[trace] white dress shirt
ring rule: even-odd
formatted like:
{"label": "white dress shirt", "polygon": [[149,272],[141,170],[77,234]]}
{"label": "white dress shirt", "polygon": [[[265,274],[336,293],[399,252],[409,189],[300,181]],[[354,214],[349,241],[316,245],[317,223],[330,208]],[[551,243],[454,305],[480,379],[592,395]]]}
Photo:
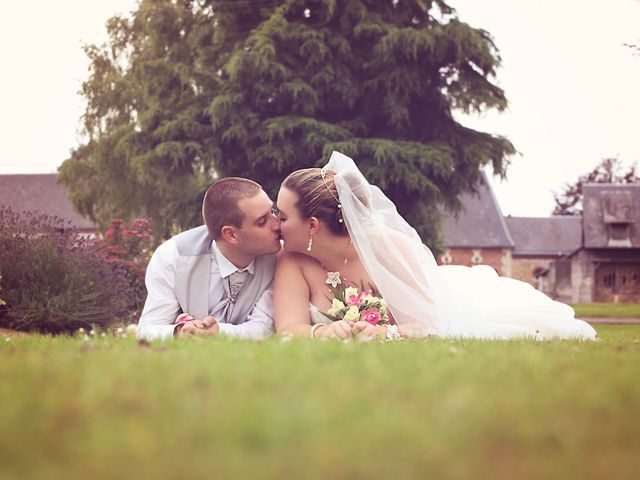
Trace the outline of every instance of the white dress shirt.
{"label": "white dress shirt", "polygon": [[[137,337],[151,340],[172,338],[176,326],[174,322],[180,311],[180,306],[175,293],[176,268],[179,257],[176,242],[170,238],[156,249],[147,267],[145,282],[148,294],[138,325]],[[245,322],[237,325],[225,323],[225,319],[218,319],[220,334],[238,338],[261,339],[272,335],[275,331],[273,316],[273,292],[271,284],[262,294],[248,316]],[[211,267],[209,285],[209,312],[226,294],[225,285],[227,277],[238,270],[220,251],[213,241]],[[254,274],[254,262],[252,261],[244,270]]]}

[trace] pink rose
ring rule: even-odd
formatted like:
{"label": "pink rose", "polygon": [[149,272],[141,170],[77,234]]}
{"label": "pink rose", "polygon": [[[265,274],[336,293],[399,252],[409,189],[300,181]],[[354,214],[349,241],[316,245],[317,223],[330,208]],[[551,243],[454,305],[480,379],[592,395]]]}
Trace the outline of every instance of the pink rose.
{"label": "pink rose", "polygon": [[366,321],[367,322],[373,325],[377,325],[380,322],[381,318],[381,314],[377,311],[373,309],[367,309],[361,313],[360,320]]}
{"label": "pink rose", "polygon": [[368,294],[370,294],[370,290],[369,292],[360,292],[359,294],[355,295],[350,295],[347,299],[347,303],[348,305],[352,305],[361,306],[363,302],[364,297]]}
{"label": "pink rose", "polygon": [[352,305],[359,306],[361,302],[361,297],[359,294],[355,294],[353,295],[349,295],[349,297],[347,299],[347,305]]}

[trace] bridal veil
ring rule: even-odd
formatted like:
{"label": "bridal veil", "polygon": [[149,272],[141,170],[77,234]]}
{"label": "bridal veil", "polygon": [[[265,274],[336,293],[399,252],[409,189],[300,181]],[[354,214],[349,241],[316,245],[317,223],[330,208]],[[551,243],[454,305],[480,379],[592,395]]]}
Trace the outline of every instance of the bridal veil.
{"label": "bridal veil", "polygon": [[334,180],[341,205],[343,217],[353,244],[365,268],[389,306],[391,312],[402,331],[413,337],[431,336],[500,339],[526,337],[541,339],[550,338],[570,338],[593,339],[596,335],[592,327],[585,322],[574,319],[573,309],[567,305],[554,301],[528,284],[512,279],[498,276],[491,267],[438,266],[432,253],[422,242],[415,229],[408,224],[398,212],[394,203],[376,186],[369,184],[350,157],[334,151],[325,167],[335,172]]}

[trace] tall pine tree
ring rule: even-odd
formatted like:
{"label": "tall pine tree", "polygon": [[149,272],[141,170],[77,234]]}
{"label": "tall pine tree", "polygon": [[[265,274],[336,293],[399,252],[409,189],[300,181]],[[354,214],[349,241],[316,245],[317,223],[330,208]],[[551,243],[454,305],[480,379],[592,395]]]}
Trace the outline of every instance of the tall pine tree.
{"label": "tall pine tree", "polygon": [[452,117],[455,110],[472,111],[507,107],[504,92],[492,82],[500,58],[488,32],[470,27],[442,0],[296,0],[174,1],[142,1],[131,19],[119,18],[110,21],[110,44],[101,49],[90,47],[93,73],[83,89],[89,103],[85,120],[91,141],[77,149],[61,170],[63,181],[69,185],[76,205],[102,221],[115,214],[126,216],[143,211],[162,224],[162,233],[196,224],[202,190],[215,174],[253,177],[274,195],[283,177],[294,169],[323,164],[334,149],[352,156],[370,181],[378,184],[396,203],[400,210],[430,244],[437,243],[438,206],[459,207],[458,196],[478,184],[481,167],[490,163],[497,174],[505,174],[506,158],[515,151],[507,139],[464,127]]}

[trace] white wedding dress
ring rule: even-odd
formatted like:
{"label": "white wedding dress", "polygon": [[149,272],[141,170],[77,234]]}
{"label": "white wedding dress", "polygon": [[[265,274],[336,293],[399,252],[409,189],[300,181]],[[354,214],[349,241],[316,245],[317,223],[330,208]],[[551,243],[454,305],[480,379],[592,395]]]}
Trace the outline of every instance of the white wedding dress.
{"label": "white wedding dress", "polygon": [[443,287],[448,288],[461,298],[457,301],[449,295],[447,303],[438,307],[439,329],[438,336],[445,337],[480,338],[489,339],[530,338],[540,340],[546,340],[556,338],[573,338],[587,340],[596,338],[596,331],[586,322],[574,318],[574,311],[570,306],[553,300],[527,283],[506,277],[500,277],[493,268],[483,265],[471,267],[449,265],[437,267]]}
{"label": "white wedding dress", "polygon": [[322,313],[320,309],[311,303],[309,303],[310,317],[312,325],[319,324],[328,324],[332,322]]}
{"label": "white wedding dress", "polygon": [[[500,276],[489,266],[438,266],[431,252],[422,242],[416,231],[399,215],[395,206],[378,187],[370,185],[362,175],[351,158],[334,151],[326,168],[335,171],[334,179],[340,202],[340,208],[352,242],[362,263],[388,305],[400,329],[410,336],[421,337],[499,339],[526,338],[543,340],[556,338],[592,340],[596,338],[596,332],[588,323],[574,318],[574,310],[569,306],[553,300],[527,283]],[[314,323],[326,323],[327,319],[311,304],[311,318]]]}

